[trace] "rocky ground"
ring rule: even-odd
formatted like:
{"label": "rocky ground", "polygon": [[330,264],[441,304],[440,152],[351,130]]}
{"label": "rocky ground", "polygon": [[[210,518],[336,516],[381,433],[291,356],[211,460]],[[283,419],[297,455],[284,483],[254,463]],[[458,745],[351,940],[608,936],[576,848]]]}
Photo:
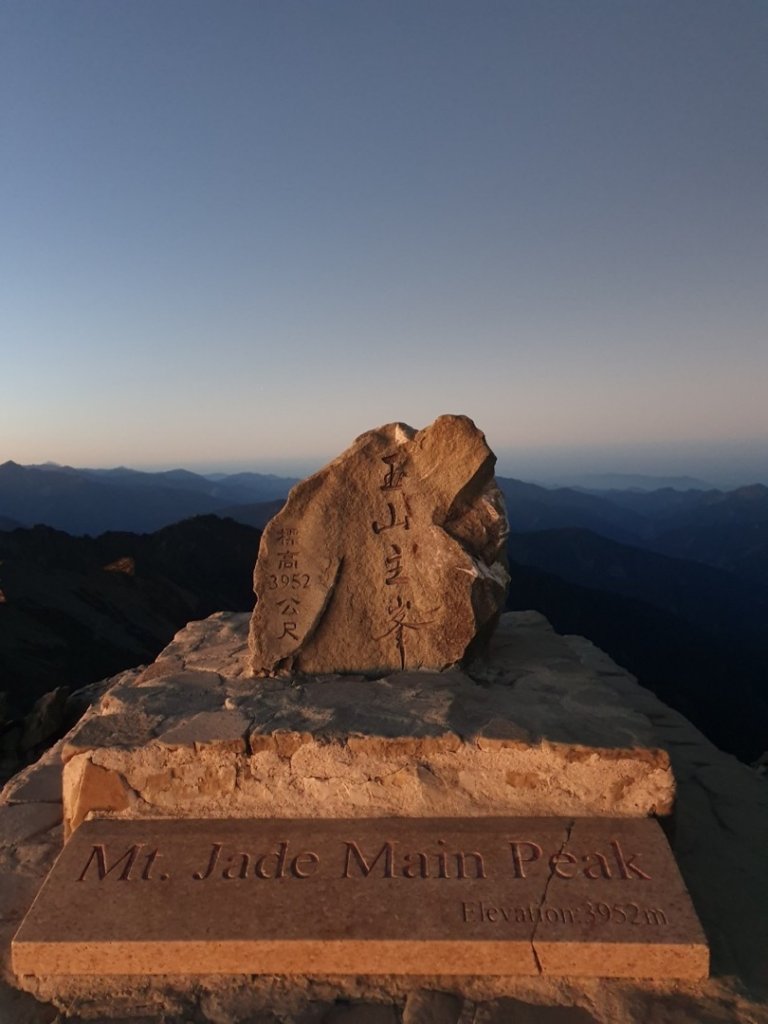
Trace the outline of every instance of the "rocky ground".
{"label": "rocky ground", "polygon": [[[756,772],[716,748],[683,717],[667,707],[586,640],[569,636],[565,642],[575,658],[629,709],[651,721],[657,745],[669,753],[678,785],[673,848],[710,943],[713,975],[705,983],[585,979],[442,977],[379,978],[348,976],[332,978],[253,976],[247,978],[216,976],[136,978],[24,979],[25,992],[10,968],[10,940],[62,844],[61,743],[7,783],[0,799],[0,942],[1,955],[0,1022],[7,1024],[77,1021],[188,1022],[192,1024],[400,1024],[653,1024],[714,1024],[722,1022],[768,1023],[768,874],[764,865],[768,844],[768,784]],[[130,673],[115,682],[122,687],[131,679]]]}

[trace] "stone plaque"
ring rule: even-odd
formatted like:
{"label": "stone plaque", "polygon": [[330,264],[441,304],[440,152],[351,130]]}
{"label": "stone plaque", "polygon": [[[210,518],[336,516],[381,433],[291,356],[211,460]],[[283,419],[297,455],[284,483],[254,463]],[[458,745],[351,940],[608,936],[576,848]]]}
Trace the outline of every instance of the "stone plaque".
{"label": "stone plaque", "polygon": [[94,820],[84,823],[65,847],[13,941],[13,966],[16,974],[73,975],[196,973],[519,975],[571,975],[703,978],[708,972],[708,946],[660,826],[651,819],[380,819],[328,820]]}

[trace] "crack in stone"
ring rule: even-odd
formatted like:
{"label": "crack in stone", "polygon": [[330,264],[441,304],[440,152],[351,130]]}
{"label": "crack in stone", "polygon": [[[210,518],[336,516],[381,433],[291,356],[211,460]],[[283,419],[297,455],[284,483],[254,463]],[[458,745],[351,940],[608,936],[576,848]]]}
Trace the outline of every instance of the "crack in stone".
{"label": "crack in stone", "polygon": [[[129,799],[132,797],[135,802],[146,807],[153,806],[152,802],[144,793],[138,785],[133,785],[122,771],[102,765],[91,759],[90,762],[93,766],[109,772],[113,772],[122,785]],[[92,811],[98,808],[91,808]]]}
{"label": "crack in stone", "polygon": [[[538,955],[535,944],[536,934],[542,919],[542,912],[550,885],[554,876],[554,871],[551,870],[544,887],[540,901],[539,901],[537,918],[530,941],[533,955],[539,974],[544,974],[543,968]],[[558,858],[564,851],[570,841],[572,831],[575,825],[575,819],[570,819],[566,827],[566,834],[556,855]]]}
{"label": "crack in stone", "polygon": [[187,649],[187,653],[193,653],[199,650],[205,646],[206,642],[206,636],[201,633],[189,646]]}

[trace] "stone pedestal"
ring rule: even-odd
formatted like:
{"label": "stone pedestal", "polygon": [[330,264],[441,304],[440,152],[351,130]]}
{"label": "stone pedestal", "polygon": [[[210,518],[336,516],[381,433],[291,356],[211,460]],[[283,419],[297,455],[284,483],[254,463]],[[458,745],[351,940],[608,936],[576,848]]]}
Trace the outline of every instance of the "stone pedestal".
{"label": "stone pedestal", "polygon": [[253,680],[248,663],[248,616],[224,613],[188,625],[154,663],[137,678],[116,684],[71,733],[63,749],[65,827],[70,833],[90,814],[125,818],[289,818],[554,816],[641,817],[670,815],[674,800],[674,780],[667,753],[656,745],[648,718],[625,704],[599,672],[585,664],[567,638],[556,635],[540,615],[530,612],[504,615],[486,654],[466,667],[442,672],[397,672],[374,679],[336,675]]}
{"label": "stone pedestal", "polygon": [[[149,669],[123,674],[59,747],[8,785],[0,798],[0,848],[6,872],[2,957],[10,983],[85,1019],[244,1019],[272,1013],[287,1021],[335,1022],[341,998],[360,1010],[359,1020],[416,1021],[439,1005],[456,1024],[460,1012],[502,1022],[518,1012],[589,1007],[595,1021],[635,1020],[640,1002],[655,1019],[678,1009],[681,990],[689,993],[691,1019],[747,1019],[756,1004],[722,976],[736,970],[754,981],[762,967],[764,870],[753,831],[765,823],[756,777],[712,748],[694,729],[582,638],[556,636],[541,615],[505,615],[487,657],[462,670],[433,675],[392,674],[377,680],[329,677],[253,682],[247,670],[247,616],[221,614],[188,626]],[[675,803],[681,876],[654,816],[670,815]],[[714,948],[716,978],[704,980],[709,952],[685,888],[690,887]],[[285,896],[297,896],[291,934],[281,928]],[[12,1020],[23,993],[0,988],[0,1014],[13,1002]],[[61,774],[69,840],[60,846]],[[727,795],[711,787],[730,771]],[[676,794],[668,753],[672,755],[682,790]],[[742,819],[734,811],[735,793],[745,803]],[[726,949],[739,952],[738,969],[726,958]]]}

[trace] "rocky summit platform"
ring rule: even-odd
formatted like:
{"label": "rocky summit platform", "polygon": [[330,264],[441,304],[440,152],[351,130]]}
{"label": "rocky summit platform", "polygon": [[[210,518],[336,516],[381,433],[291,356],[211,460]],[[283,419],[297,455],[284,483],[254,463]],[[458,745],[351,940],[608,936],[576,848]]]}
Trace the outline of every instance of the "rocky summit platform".
{"label": "rocky summit platform", "polygon": [[70,832],[90,813],[120,817],[174,817],[331,818],[399,816],[667,816],[674,806],[674,780],[668,753],[657,743],[648,716],[628,705],[605,676],[583,661],[568,639],[556,635],[540,615],[531,612],[504,614],[486,654],[464,667],[441,672],[394,672],[373,680],[353,675],[293,676],[271,679],[252,679],[247,647],[248,615],[221,613],[187,626],[145,672],[117,682],[75,728],[62,749],[64,818]]}
{"label": "rocky summit platform", "polygon": [[[572,925],[590,924],[583,885],[649,887],[656,870],[632,831],[615,835],[621,849],[595,844],[596,832],[617,821],[627,829],[656,824],[617,810],[625,790],[600,795],[605,809],[594,826],[575,819],[564,837],[549,836],[547,822],[519,822],[518,851],[518,865],[508,847],[505,870],[552,878],[539,902],[542,920],[520,920],[537,944],[543,970],[535,975],[452,973],[438,956],[421,974],[331,973],[257,974],[195,973],[147,973],[82,975],[13,971],[10,943],[58,856],[88,842],[90,829],[195,829],[191,817],[175,822],[130,790],[118,773],[94,763],[82,775],[76,810],[104,805],[108,820],[91,820],[63,845],[62,768],[98,750],[133,751],[142,725],[159,748],[173,717],[145,705],[142,718],[120,694],[152,688],[152,674],[216,672],[224,699],[218,711],[237,711],[232,686],[253,684],[240,674],[242,623],[223,614],[186,629],[155,666],[116,676],[86,721],[36,763],[10,781],[0,797],[0,1021],[27,1024],[97,1021],[208,1024],[665,1024],[768,1024],[768,884],[764,861],[768,840],[768,786],[756,772],[713,747],[683,716],[671,710],[585,639],[555,636],[543,618],[530,613],[506,621],[497,643],[505,645],[506,622],[520,626],[517,675],[496,676],[492,658],[465,674],[478,690],[538,686],[540,716],[529,716],[530,735],[546,754],[577,751],[574,762],[561,761],[563,773],[591,759],[608,763],[645,750],[669,782],[675,777],[673,852],[711,950],[711,977],[666,978],[592,977],[577,955],[598,966],[600,955]],[[340,850],[310,845],[280,847],[296,837],[271,834],[275,846],[244,845],[236,832],[250,816],[217,814],[204,827],[233,829],[218,837],[196,833],[194,843],[180,841],[179,867],[160,859],[173,848],[169,837],[114,864],[113,839],[90,842],[77,876],[87,867],[83,888],[147,886],[147,926],[156,924],[155,884],[172,885],[186,877],[183,857],[193,857],[188,884],[207,886],[216,876],[219,887],[282,884],[269,878],[295,868],[297,887],[313,865],[336,864]],[[377,860],[376,823],[388,816],[356,808],[342,825],[331,816],[320,825],[345,829],[344,843],[355,842],[363,860],[346,844],[356,884],[388,885],[386,852]],[[653,934],[674,918],[675,896],[645,901],[633,897],[593,911],[608,916],[609,952],[615,957],[628,952],[626,927],[634,914]],[[500,891],[456,902],[468,926],[490,935],[529,904],[508,898]],[[255,730],[251,718],[240,732],[216,735],[214,749],[246,757],[252,732],[276,745],[296,728]],[[489,882],[496,876],[491,845],[458,845],[469,881],[483,868]],[[199,730],[194,741],[166,751],[201,755],[200,783],[206,787],[206,737]],[[452,817],[457,829],[472,829],[492,817],[504,829],[503,816],[484,812]],[[425,885],[418,857],[399,864],[404,884]],[[176,711],[180,725],[216,708],[193,706]],[[447,861],[450,886],[463,884],[459,861]],[[112,744],[83,744],[84,734],[105,736],[111,726]],[[456,733],[466,743],[492,729],[483,718],[475,733]],[[241,848],[251,856],[249,877],[240,884]],[[701,974],[701,959],[695,948],[677,950],[693,958]],[[232,795],[237,789],[237,766],[229,766]],[[560,671],[571,680],[570,688],[554,681]],[[234,839],[216,858],[215,843]],[[120,880],[126,867],[141,881]],[[290,763],[297,754],[288,747],[281,756]],[[613,742],[602,730],[612,720]],[[419,761],[429,764],[427,747]]]}
{"label": "rocky summit platform", "polygon": [[[223,677],[238,680],[243,655],[233,637],[242,637],[242,623],[226,614],[187,628],[153,668],[122,673],[106,686],[106,695],[88,719],[40,760],[8,782],[0,798],[0,1021],[21,1024],[94,1021],[183,1022],[190,1024],[486,1024],[696,1024],[722,1022],[768,1024],[768,888],[764,855],[768,844],[768,786],[758,774],[717,749],[686,720],[641,686],[586,639],[555,636],[539,614],[513,616],[520,629],[518,683],[539,675],[541,692],[551,691],[547,743],[575,745],[574,701],[623,727],[621,748],[594,745],[594,758],[618,749],[632,751],[632,736],[674,773],[677,782],[673,852],[712,950],[711,978],[600,978],[563,974],[550,958],[549,973],[534,976],[453,974],[432,963],[428,974],[312,974],[310,970],[292,975],[152,974],[77,976],[14,973],[11,963],[11,942],[62,848],[62,758],[84,755],[83,731],[103,728],[112,693],[126,693],[141,677],[141,689],[166,672],[211,672],[209,656]],[[493,934],[512,901],[495,897],[481,902],[466,899],[468,922]],[[559,649],[561,671],[566,669],[573,685],[558,688],[537,658]],[[189,826],[167,816],[159,823],[143,819],[91,821],[89,827]],[[651,931],[658,927],[660,902],[636,903]],[[488,664],[473,669],[479,689],[501,684]],[[110,714],[122,717],[127,751],[138,735],[128,728],[131,716],[116,704]],[[210,860],[197,844],[189,849],[201,860],[194,867],[204,885]],[[543,905],[545,912],[576,907],[552,891]],[[519,840],[549,849],[542,832],[530,828]],[[532,846],[520,847],[521,864],[541,865]],[[242,757],[249,731],[228,737]],[[126,861],[103,881],[119,888]],[[619,913],[609,926],[624,936],[627,925]],[[169,871],[158,860],[145,884]],[[545,945],[540,931],[540,949],[555,955],[564,945]],[[98,855],[89,861],[88,880],[98,875]],[[564,874],[574,873],[567,856],[557,863]],[[95,771],[92,794],[108,775]],[[601,955],[581,944],[578,952],[594,959]],[[87,841],[87,831],[78,828],[67,848],[80,837]],[[197,751],[206,753],[206,739],[199,731]],[[306,857],[295,865],[303,873],[311,864]],[[643,858],[630,861],[652,875]],[[652,824],[624,815],[625,824]],[[179,710],[179,721],[201,713]],[[564,922],[553,919],[546,923],[556,932]],[[146,857],[135,867],[141,875],[146,868]],[[613,814],[610,797],[604,796],[606,811]],[[574,884],[565,878],[557,884],[566,889]],[[358,844],[370,863],[369,847]],[[636,853],[634,842],[621,848]],[[622,800],[618,786],[612,800]]]}

